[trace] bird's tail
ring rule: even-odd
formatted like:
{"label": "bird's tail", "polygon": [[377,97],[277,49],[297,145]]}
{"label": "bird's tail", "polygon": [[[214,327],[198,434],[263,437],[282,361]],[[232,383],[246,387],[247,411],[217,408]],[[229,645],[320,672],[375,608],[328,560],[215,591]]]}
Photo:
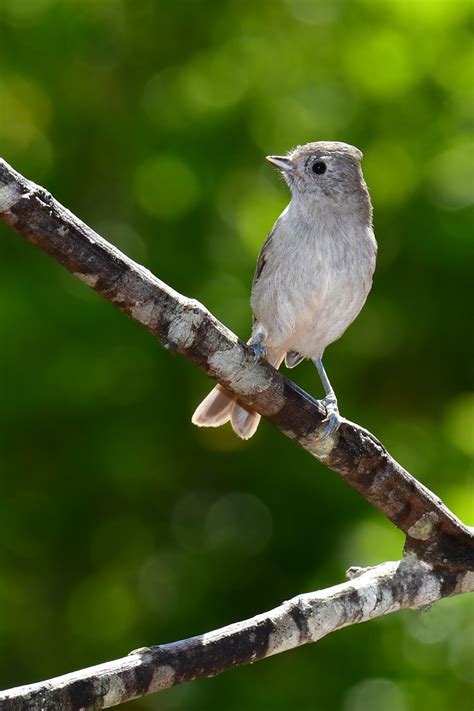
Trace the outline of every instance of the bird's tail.
{"label": "bird's tail", "polygon": [[[241,439],[249,439],[254,435],[261,418],[260,414],[253,410],[222,385],[218,384],[199,405],[192,416],[192,423],[201,427],[218,427],[230,421],[234,431]],[[269,362],[278,369],[283,359],[284,354],[270,352],[266,355]]]}

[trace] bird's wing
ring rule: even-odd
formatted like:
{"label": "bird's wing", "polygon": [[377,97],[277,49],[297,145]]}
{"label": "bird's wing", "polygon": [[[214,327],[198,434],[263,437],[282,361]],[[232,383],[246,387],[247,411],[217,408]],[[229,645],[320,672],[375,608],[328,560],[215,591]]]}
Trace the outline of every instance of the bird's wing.
{"label": "bird's wing", "polygon": [[265,265],[268,259],[268,255],[270,244],[275,232],[276,225],[275,225],[265,240],[260,251],[257,261],[256,268],[252,284],[252,288],[254,287],[261,275]]}
{"label": "bird's wing", "polygon": [[[266,238],[259,253],[253,280],[252,285],[252,292],[261,275],[267,261],[268,257],[269,247],[272,239],[275,232],[276,223]],[[253,326],[256,322],[255,315],[252,315]]]}
{"label": "bird's wing", "polygon": [[[277,222],[267,237],[262,247],[258,257],[252,288],[254,288],[260,277],[268,260],[269,250],[271,246],[271,241],[275,234]],[[296,367],[305,358],[295,351],[291,351],[285,354],[285,363],[288,368]],[[255,316],[254,318],[254,325],[255,323]]]}

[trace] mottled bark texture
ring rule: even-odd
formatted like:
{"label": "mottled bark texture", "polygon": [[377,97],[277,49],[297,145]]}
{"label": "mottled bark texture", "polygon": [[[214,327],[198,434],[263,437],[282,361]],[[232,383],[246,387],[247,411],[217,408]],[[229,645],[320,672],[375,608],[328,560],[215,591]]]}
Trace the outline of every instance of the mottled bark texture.
{"label": "mottled bark texture", "polygon": [[474,588],[474,575],[470,573],[442,572],[419,560],[413,555],[408,555],[402,561],[390,562],[365,570],[348,571],[351,581],[320,591],[299,595],[269,612],[206,634],[173,643],[139,649],[120,659],[42,682],[0,693],[0,711],[71,711],[106,708],[198,678],[210,677],[237,666],[253,662],[320,639],[329,633],[349,625],[367,621],[399,610],[424,608],[443,597],[469,591]]}
{"label": "mottled bark texture", "polygon": [[55,200],[48,192],[22,176],[0,159],[0,218],[17,233],[42,249],[88,285],[151,332],[167,348],[182,355],[231,390],[358,491],[406,534],[405,562],[380,565],[352,582],[318,593],[300,596],[270,613],[190,640],[143,650],[121,660],[36,685],[0,695],[0,709],[102,708],[200,676],[209,676],[236,665],[252,661],[316,639],[333,630],[403,608],[427,605],[440,597],[471,589],[474,566],[474,534],[430,491],[403,469],[372,434],[355,424],[345,420],[336,434],[322,440],[325,413],[320,404],[265,362],[254,363],[253,352],[198,302],[181,295],[116,249]]}

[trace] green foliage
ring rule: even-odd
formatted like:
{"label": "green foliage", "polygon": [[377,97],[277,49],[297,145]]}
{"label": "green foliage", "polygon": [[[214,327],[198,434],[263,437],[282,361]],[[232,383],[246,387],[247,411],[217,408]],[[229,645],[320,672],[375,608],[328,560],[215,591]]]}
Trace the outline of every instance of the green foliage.
{"label": "green foliage", "polygon": [[[468,33],[469,0],[276,0],[272,2],[161,0],[0,0],[0,138],[2,155],[19,170],[43,185],[103,235],[177,289],[202,301],[244,339],[250,330],[249,289],[258,248],[287,199],[285,187],[262,157],[310,140],[333,139],[354,143],[365,152],[364,170],[373,198],[380,253],[374,289],[362,314],[340,342],[327,349],[326,364],[345,415],[373,430],[400,461],[466,519],[473,514],[467,481],[472,473],[473,355],[468,305],[472,297],[472,99],[472,41]],[[0,254],[0,467],[0,685],[7,688],[121,656],[133,648],[197,634],[265,610],[298,593],[342,581],[345,567],[400,557],[402,536],[360,497],[264,422],[254,440],[242,444],[227,430],[200,431],[190,425],[191,412],[210,385],[196,369],[170,353],[46,257],[1,227]],[[130,705],[130,709],[187,709],[340,711],[468,708],[471,640],[467,599],[452,599],[425,613],[408,613],[339,632],[320,643],[211,680],[197,682]],[[291,374],[304,388],[319,396],[319,381],[308,363]]]}

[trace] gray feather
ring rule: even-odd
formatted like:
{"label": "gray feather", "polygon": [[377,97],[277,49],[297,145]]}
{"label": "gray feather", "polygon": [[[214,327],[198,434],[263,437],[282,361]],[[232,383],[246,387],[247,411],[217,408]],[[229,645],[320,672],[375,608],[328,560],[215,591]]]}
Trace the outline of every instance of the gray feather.
{"label": "gray feather", "polygon": [[[268,158],[282,171],[291,191],[291,201],[278,219],[263,245],[259,255],[252,287],[251,303],[253,314],[253,327],[250,342],[266,346],[268,360],[278,368],[285,353],[286,366],[293,368],[306,358],[321,358],[326,347],[340,337],[360,312],[371,288],[376,259],[377,246],[372,228],[372,206],[360,165],[362,154],[357,148],[341,142],[316,142],[297,147],[285,157],[272,156]],[[217,426],[230,419],[235,432],[245,439],[253,435],[261,417],[220,386],[216,387],[196,410],[192,421],[201,426]]]}
{"label": "gray feather", "polygon": [[286,367],[290,369],[295,367],[301,363],[305,359],[298,352],[292,351],[288,351],[285,356],[285,363]]}

